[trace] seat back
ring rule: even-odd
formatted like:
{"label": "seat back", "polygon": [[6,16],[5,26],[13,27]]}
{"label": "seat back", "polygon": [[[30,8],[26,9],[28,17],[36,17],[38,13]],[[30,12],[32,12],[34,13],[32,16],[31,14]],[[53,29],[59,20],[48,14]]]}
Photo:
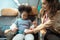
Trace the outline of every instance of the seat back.
{"label": "seat back", "polygon": [[16,19],[18,12],[16,9],[11,9],[13,8],[9,9],[11,8],[4,8],[6,9],[2,9],[0,12],[1,16],[0,17],[0,36],[2,36],[3,35],[5,30],[10,28],[10,26]]}

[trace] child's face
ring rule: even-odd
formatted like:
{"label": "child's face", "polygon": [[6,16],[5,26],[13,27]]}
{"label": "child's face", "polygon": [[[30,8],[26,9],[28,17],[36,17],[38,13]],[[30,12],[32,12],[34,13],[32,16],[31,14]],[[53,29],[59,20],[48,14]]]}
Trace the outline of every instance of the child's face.
{"label": "child's face", "polygon": [[33,24],[36,25],[37,25],[37,21],[33,21]]}
{"label": "child's face", "polygon": [[22,11],[21,18],[23,19],[27,19],[28,17],[28,13],[24,11],[23,13]]}

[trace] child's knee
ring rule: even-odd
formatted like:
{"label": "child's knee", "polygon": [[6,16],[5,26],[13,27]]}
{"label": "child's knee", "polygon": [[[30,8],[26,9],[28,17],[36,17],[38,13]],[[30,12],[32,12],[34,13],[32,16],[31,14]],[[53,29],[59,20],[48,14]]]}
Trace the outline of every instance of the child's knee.
{"label": "child's knee", "polygon": [[34,36],[32,34],[28,34],[25,36],[25,40],[34,40]]}
{"label": "child's knee", "polygon": [[24,39],[24,35],[22,34],[18,34],[14,37],[13,38],[12,40],[23,40]]}

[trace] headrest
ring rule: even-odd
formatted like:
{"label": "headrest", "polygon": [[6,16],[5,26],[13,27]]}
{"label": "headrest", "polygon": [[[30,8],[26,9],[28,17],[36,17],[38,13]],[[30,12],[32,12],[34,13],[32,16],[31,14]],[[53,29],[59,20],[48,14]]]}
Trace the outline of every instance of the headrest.
{"label": "headrest", "polygon": [[38,10],[37,7],[33,6],[32,7],[32,15],[37,15],[38,14]]}
{"label": "headrest", "polygon": [[18,14],[18,10],[17,9],[9,8],[5,8],[1,10],[1,15],[4,16],[17,16]]}

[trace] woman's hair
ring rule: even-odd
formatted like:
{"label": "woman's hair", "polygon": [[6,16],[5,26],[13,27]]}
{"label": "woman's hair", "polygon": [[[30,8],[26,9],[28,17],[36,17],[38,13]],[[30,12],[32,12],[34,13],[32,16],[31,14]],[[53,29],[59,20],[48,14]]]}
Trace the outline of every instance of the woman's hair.
{"label": "woman's hair", "polygon": [[25,12],[30,13],[32,10],[31,6],[21,5],[18,7],[18,11],[21,13],[25,11]]}
{"label": "woman's hair", "polygon": [[47,16],[51,17],[55,15],[58,9],[58,5],[59,1],[57,0],[46,0],[48,4],[47,8],[49,8],[49,15]]}

